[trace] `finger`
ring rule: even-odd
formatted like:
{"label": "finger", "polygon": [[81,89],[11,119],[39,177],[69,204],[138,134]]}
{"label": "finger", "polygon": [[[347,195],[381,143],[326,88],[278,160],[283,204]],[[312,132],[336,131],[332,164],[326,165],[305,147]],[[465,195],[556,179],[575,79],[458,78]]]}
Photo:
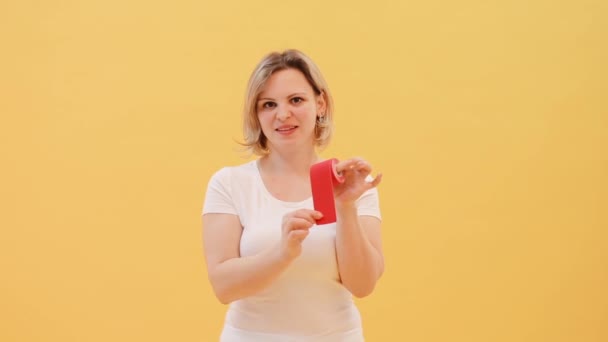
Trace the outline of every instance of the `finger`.
{"label": "finger", "polygon": [[305,219],[314,224],[319,219],[324,215],[319,211],[308,209],[301,209],[294,212],[292,217],[295,217]]}
{"label": "finger", "polygon": [[380,172],[373,180],[370,184],[372,188],[378,186],[380,184],[383,175]]}
{"label": "finger", "polygon": [[307,230],[293,230],[295,231],[291,231],[288,236],[288,240],[293,243],[294,242],[300,243],[306,238],[309,233],[309,231]]}
{"label": "finger", "polygon": [[363,160],[359,160],[355,165],[355,169],[359,172],[363,173],[366,175],[370,174],[372,170],[372,169],[371,165],[367,162]]}
{"label": "finger", "polygon": [[306,209],[298,209],[300,210],[293,211],[288,213],[283,216],[282,220],[282,224],[284,224],[290,219],[295,217],[307,219],[313,223],[315,222],[315,219],[322,217],[322,213],[314,210]]}
{"label": "finger", "polygon": [[313,226],[314,222],[301,218],[294,217],[289,219],[286,223],[286,227],[287,231],[300,230],[307,230]]}
{"label": "finger", "polygon": [[341,174],[345,172],[354,168],[356,163],[358,162],[358,158],[354,158],[338,162],[335,167],[338,174]]}

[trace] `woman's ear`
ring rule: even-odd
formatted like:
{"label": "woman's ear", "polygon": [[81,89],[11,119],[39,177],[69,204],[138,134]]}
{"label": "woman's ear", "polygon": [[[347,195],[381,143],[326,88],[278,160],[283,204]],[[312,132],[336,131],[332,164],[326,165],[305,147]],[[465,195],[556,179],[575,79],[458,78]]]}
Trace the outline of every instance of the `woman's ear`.
{"label": "woman's ear", "polygon": [[322,114],[326,113],[327,104],[325,91],[320,93],[316,98],[317,106],[317,114]]}

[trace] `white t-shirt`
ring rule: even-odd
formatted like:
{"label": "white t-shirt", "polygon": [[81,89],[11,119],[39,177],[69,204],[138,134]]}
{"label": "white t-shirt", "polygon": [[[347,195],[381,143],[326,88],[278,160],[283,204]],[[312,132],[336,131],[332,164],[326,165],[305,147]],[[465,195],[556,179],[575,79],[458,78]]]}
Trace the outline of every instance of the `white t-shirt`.
{"label": "white t-shirt", "polygon": [[[336,223],[313,227],[303,243],[302,254],[268,287],[254,295],[232,302],[228,309],[221,341],[265,341],[363,341],[361,319],[350,292],[340,283],[335,245]],[[243,228],[240,244],[240,256],[247,256],[256,254],[280,242],[282,217],[287,213],[302,208],[313,209],[312,197],[300,202],[287,202],[279,200],[269,193],[262,180],[256,160],[238,166],[222,168],[213,175],[209,182],[202,213],[224,213],[237,215]],[[377,191],[374,187],[363,194],[357,202],[358,214],[381,218]]]}

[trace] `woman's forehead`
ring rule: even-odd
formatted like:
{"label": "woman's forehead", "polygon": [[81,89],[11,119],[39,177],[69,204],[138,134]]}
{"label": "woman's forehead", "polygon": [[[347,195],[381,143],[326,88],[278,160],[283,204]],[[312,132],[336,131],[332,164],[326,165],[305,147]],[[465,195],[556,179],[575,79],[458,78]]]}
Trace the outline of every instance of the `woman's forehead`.
{"label": "woman's forehead", "polygon": [[276,72],[271,75],[263,87],[259,97],[262,98],[266,96],[272,97],[275,96],[288,96],[295,93],[309,94],[314,90],[306,78],[303,73],[295,69],[285,69]]}

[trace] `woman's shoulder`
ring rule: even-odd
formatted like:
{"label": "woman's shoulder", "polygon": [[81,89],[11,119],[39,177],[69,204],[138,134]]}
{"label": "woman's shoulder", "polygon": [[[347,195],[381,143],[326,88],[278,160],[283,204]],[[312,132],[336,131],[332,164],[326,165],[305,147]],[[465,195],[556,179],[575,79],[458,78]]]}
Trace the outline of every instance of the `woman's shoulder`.
{"label": "woman's shoulder", "polygon": [[255,174],[257,170],[256,161],[254,160],[243,163],[232,165],[228,165],[221,167],[214,172],[211,178],[222,181],[228,181],[235,178],[248,178]]}

